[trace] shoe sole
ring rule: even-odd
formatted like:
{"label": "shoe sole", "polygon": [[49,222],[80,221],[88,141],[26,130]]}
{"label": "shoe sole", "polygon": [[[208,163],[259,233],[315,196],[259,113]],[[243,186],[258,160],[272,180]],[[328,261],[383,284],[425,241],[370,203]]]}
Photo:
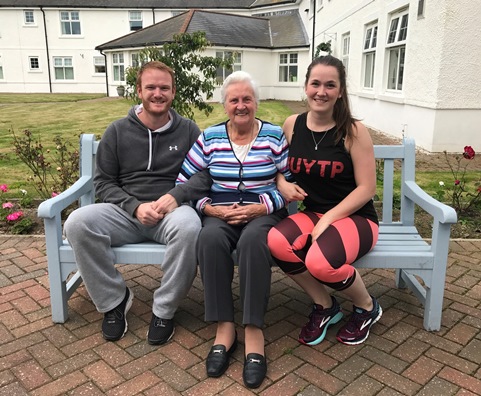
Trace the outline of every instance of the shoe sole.
{"label": "shoe sole", "polygon": [[369,327],[365,337],[364,338],[360,340],[348,341],[343,340],[337,337],[336,338],[338,341],[346,345],[358,345],[364,342],[368,337],[370,332],[370,328],[378,321],[379,321],[382,316],[383,312],[381,306],[379,306],[379,313],[378,315],[373,321]]}
{"label": "shoe sole", "polygon": [[148,333],[147,331],[147,341],[149,345],[161,345],[165,344],[169,341],[171,340],[174,335],[175,331],[175,327],[174,327],[172,332],[169,337],[165,340],[152,340],[148,338],[149,331]]}
{"label": "shoe sole", "polygon": [[307,342],[301,339],[299,339],[300,342],[306,345],[313,346],[317,345],[323,341],[326,335],[328,327],[337,323],[342,319],[343,315],[341,311],[335,314],[331,320],[329,320],[325,326],[323,331],[319,337],[313,341]]}
{"label": "shoe sole", "polygon": [[102,332],[103,338],[108,341],[115,341],[119,340],[124,337],[128,329],[127,314],[131,307],[133,302],[134,295],[131,289],[129,289],[129,298],[126,304],[125,311],[124,309],[124,314],[125,328],[123,333],[119,338],[115,337],[111,337]]}

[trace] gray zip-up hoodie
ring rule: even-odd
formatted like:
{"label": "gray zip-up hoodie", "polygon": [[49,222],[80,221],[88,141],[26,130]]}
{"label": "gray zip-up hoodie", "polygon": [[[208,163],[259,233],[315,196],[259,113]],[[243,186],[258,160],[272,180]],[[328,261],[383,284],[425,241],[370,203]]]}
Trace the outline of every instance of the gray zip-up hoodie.
{"label": "gray zip-up hoodie", "polygon": [[197,179],[184,185],[175,186],[175,181],[187,153],[200,134],[200,130],[194,122],[181,116],[173,110],[170,110],[171,126],[166,130],[159,132],[150,131],[139,119],[136,114],[136,106],[129,110],[127,117],[116,121],[109,125],[100,141],[96,157],[96,172],[94,178],[94,184],[97,197],[103,202],[116,204],[132,215],[141,203],[154,201],[167,193],[173,195],[178,204],[207,195],[211,184],[210,176],[204,171]]}

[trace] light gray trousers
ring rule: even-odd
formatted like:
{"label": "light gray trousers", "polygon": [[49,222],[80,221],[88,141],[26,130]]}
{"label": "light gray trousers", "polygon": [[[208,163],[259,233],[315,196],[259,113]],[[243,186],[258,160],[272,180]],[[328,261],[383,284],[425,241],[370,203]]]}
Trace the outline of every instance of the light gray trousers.
{"label": "light gray trousers", "polygon": [[153,313],[160,318],[172,319],[181,301],[187,294],[195,277],[197,268],[196,251],[197,238],[201,227],[201,221],[194,209],[187,205],[182,205],[167,215],[155,226],[146,226],[114,204],[100,203],[81,207],[70,214],[65,224],[64,231],[67,238],[72,247],[79,270],[90,296],[99,312],[104,313],[113,309],[123,300],[126,288],[125,280],[115,266],[114,255],[111,247],[146,241],[155,241],[166,245],[165,257],[161,267],[163,274],[161,285],[153,294]]}

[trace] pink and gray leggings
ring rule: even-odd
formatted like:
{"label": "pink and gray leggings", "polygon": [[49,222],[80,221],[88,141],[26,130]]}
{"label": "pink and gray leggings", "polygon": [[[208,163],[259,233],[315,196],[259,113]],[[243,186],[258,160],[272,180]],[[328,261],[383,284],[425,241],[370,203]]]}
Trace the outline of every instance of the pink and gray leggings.
{"label": "pink and gray leggings", "polygon": [[268,245],[272,255],[278,266],[288,275],[297,275],[307,270],[322,283],[338,291],[348,288],[354,281],[356,272],[351,264],[371,250],[377,242],[379,227],[375,222],[357,215],[350,216],[332,223],[319,237],[312,245],[310,233],[323,214],[305,211],[294,214],[283,220],[271,229],[268,235]]}

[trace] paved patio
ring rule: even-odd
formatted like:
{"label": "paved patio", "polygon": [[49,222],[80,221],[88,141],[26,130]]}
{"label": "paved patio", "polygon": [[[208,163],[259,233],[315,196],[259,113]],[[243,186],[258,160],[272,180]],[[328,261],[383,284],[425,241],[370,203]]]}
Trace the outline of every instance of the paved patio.
{"label": "paved patio", "polygon": [[[161,273],[156,266],[122,266],[121,271],[136,295],[129,316],[129,331],[124,339],[114,343],[103,340],[100,333],[101,315],[96,312],[83,286],[72,296],[69,306],[70,319],[64,324],[53,324],[50,317],[48,280],[44,237],[21,237],[0,235],[0,395],[215,395],[238,395],[251,394],[242,384],[243,347],[238,348],[226,374],[219,379],[206,378],[204,360],[210,348],[215,328],[203,321],[203,289],[199,276],[175,318],[177,325],[174,340],[162,347],[150,347],[145,340],[151,313],[152,291],[157,287]],[[395,288],[392,270],[364,270],[363,275],[371,293],[378,297],[384,311],[383,317],[372,329],[370,338],[363,344],[355,347],[338,344],[335,339],[335,329],[330,329],[326,340],[314,348],[297,343],[298,331],[310,309],[310,303],[303,293],[277,269],[273,269],[272,290],[265,333],[269,376],[255,394],[283,396],[288,395],[481,395],[481,240],[457,240],[451,242],[441,332],[429,333],[422,328],[421,306],[411,293]],[[350,311],[350,305],[339,296],[345,311]],[[241,341],[244,334],[238,328]]]}

